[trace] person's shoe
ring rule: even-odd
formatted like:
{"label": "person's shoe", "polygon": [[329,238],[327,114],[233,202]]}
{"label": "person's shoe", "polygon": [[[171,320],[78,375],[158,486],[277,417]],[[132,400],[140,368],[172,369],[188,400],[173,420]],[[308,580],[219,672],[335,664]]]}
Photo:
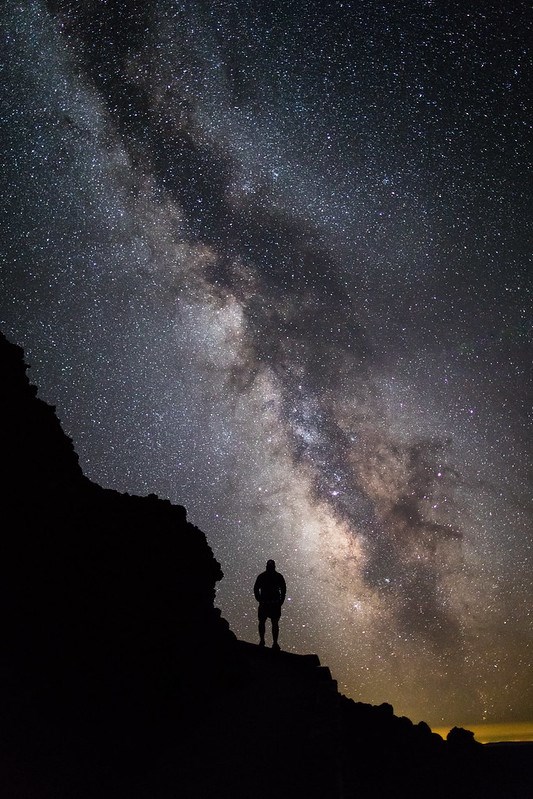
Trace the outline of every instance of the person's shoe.
{"label": "person's shoe", "polygon": [[273,651],[280,651],[280,647],[278,643],[273,643],[272,648]]}
{"label": "person's shoe", "polygon": [[261,647],[265,647],[265,642],[264,640],[260,640],[259,645]]}

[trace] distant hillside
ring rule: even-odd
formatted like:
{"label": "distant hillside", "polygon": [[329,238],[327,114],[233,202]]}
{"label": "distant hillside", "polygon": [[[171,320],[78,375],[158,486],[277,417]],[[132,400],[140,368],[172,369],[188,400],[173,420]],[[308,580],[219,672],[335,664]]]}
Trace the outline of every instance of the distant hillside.
{"label": "distant hillside", "polygon": [[277,654],[237,640],[214,606],[215,584],[223,576],[203,533],[187,521],[185,509],[153,496],[137,497],[102,489],[83,476],[70,439],[63,432],[53,408],[41,401],[27,379],[22,350],[0,335],[0,385],[1,475],[3,528],[0,563],[2,638],[0,669],[0,795],[28,799],[208,799],[216,797],[242,799],[341,799],[361,797],[527,796],[528,769],[511,754],[495,759],[466,732],[457,729],[446,743],[426,727],[395,716],[390,705],[374,707],[340,697],[330,673],[314,655]]}

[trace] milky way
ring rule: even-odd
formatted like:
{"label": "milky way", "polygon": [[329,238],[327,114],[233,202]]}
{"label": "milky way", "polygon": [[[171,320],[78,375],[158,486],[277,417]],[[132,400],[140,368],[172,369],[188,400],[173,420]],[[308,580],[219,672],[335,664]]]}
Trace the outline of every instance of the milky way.
{"label": "milky way", "polygon": [[392,701],[397,712],[435,724],[529,721],[532,717],[531,650],[532,493],[528,473],[531,397],[531,275],[529,267],[527,66],[528,13],[526,3],[400,2],[322,3],[168,2],[8,3],[3,15],[3,113],[2,329],[26,350],[32,377],[73,438],[85,473],[100,484],[132,493],[155,493],[187,506],[190,520],[204,530],[225,573],[216,601],[239,637],[257,640],[253,579],[274,556],[290,587],[281,629],[284,649],[318,652],[348,695],[368,702]]}

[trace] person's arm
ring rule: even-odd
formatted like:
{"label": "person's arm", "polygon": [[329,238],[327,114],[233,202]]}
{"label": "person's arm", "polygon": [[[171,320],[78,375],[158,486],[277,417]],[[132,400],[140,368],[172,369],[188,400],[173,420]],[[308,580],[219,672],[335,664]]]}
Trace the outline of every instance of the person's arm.
{"label": "person's arm", "polygon": [[261,585],[260,576],[258,576],[255,582],[254,587],[254,595],[257,602],[260,602],[261,598],[261,594],[260,591]]}
{"label": "person's arm", "polygon": [[283,604],[285,599],[286,593],[286,583],[282,575],[280,575],[280,594],[281,604]]}

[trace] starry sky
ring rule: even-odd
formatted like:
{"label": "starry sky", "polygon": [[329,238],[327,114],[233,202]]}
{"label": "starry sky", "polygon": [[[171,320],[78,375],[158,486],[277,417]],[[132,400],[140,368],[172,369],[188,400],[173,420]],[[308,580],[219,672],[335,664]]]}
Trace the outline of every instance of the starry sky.
{"label": "starry sky", "polygon": [[137,494],[155,493],[187,507],[189,519],[204,531],[225,573],[216,601],[239,638],[258,640],[252,584],[268,558],[274,558],[289,587],[279,641],[286,650],[318,653],[348,696],[371,703],[392,702],[396,712],[436,726],[520,724],[530,730],[533,719],[532,635],[531,321],[528,68],[529,4],[432,0],[251,2],[244,0],[124,2],[8,2],[2,12],[2,204],[0,325],[7,336],[25,348],[31,377],[73,438],[85,474],[102,485]]}

